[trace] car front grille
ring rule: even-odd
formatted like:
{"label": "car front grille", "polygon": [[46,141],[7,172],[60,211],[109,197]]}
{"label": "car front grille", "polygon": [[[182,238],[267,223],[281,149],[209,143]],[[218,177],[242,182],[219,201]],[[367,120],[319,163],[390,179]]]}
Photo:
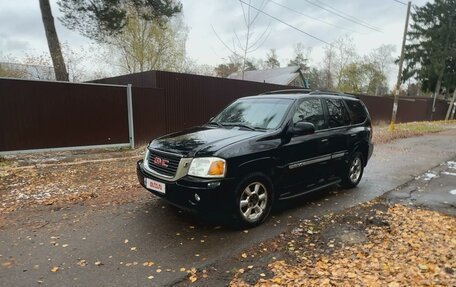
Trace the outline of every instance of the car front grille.
{"label": "car front grille", "polygon": [[165,176],[174,177],[182,157],[181,156],[155,150],[150,150],[149,154],[148,163],[150,169],[160,174]]}

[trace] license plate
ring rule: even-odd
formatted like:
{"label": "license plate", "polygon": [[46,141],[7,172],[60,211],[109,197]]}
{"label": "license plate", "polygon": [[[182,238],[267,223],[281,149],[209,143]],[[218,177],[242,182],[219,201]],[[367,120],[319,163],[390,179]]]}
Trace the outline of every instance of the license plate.
{"label": "license plate", "polygon": [[147,178],[145,180],[146,187],[148,188],[164,194],[166,193],[166,185],[163,183]]}

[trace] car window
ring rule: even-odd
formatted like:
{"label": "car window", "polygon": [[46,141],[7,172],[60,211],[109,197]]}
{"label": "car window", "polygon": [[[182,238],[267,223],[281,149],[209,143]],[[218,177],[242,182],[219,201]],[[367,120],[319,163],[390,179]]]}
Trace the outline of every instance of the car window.
{"label": "car window", "polygon": [[318,130],[326,128],[324,115],[323,110],[320,99],[304,99],[298,106],[293,116],[293,124],[300,121],[305,121],[314,124],[316,130]]}
{"label": "car window", "polygon": [[357,124],[362,123],[364,122],[367,116],[365,109],[359,101],[351,100],[347,100],[345,101],[349,109],[349,113],[353,124]]}
{"label": "car window", "polygon": [[217,116],[212,120],[226,126],[240,124],[254,128],[269,129],[274,129],[278,127],[293,101],[289,99],[239,99],[226,108]]}
{"label": "car window", "polygon": [[350,123],[350,119],[347,111],[341,99],[325,99],[328,110],[328,123],[330,128],[332,128],[349,125]]}

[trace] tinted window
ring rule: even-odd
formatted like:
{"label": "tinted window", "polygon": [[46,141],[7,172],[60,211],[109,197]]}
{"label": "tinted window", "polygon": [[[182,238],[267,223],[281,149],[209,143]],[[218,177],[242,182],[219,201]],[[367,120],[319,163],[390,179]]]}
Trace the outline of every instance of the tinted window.
{"label": "tinted window", "polygon": [[350,119],[347,111],[341,99],[325,99],[328,109],[328,113],[329,127],[331,128],[349,125],[350,123]]}
{"label": "tinted window", "polygon": [[364,108],[360,102],[358,101],[350,100],[346,100],[346,103],[349,109],[350,116],[353,124],[358,124],[364,122],[367,116]]}
{"label": "tinted window", "polygon": [[323,110],[320,99],[306,99],[299,104],[295,113],[293,116],[293,123],[301,121],[305,121],[314,124],[316,130],[323,129],[325,128],[325,120]]}
{"label": "tinted window", "polygon": [[222,111],[219,115],[215,117],[214,121],[227,126],[232,125],[240,124],[252,127],[252,128],[273,129],[277,128],[280,124],[292,102],[290,99],[240,99],[233,103]]}

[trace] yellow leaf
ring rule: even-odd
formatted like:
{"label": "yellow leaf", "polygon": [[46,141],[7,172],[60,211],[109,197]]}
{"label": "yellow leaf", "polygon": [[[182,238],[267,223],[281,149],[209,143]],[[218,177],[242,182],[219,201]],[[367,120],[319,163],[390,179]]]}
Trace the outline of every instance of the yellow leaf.
{"label": "yellow leaf", "polygon": [[195,283],[193,282],[197,281],[197,279],[198,279],[196,275],[194,275],[194,274],[189,277],[189,278],[192,283]]}
{"label": "yellow leaf", "polygon": [[57,272],[59,269],[59,267],[55,266],[51,268],[51,272]]}
{"label": "yellow leaf", "polygon": [[244,258],[247,258],[247,254],[246,253],[242,253],[242,255],[240,255]]}
{"label": "yellow leaf", "polygon": [[281,284],[282,280],[280,277],[276,277],[272,279],[272,282],[277,284]]}

